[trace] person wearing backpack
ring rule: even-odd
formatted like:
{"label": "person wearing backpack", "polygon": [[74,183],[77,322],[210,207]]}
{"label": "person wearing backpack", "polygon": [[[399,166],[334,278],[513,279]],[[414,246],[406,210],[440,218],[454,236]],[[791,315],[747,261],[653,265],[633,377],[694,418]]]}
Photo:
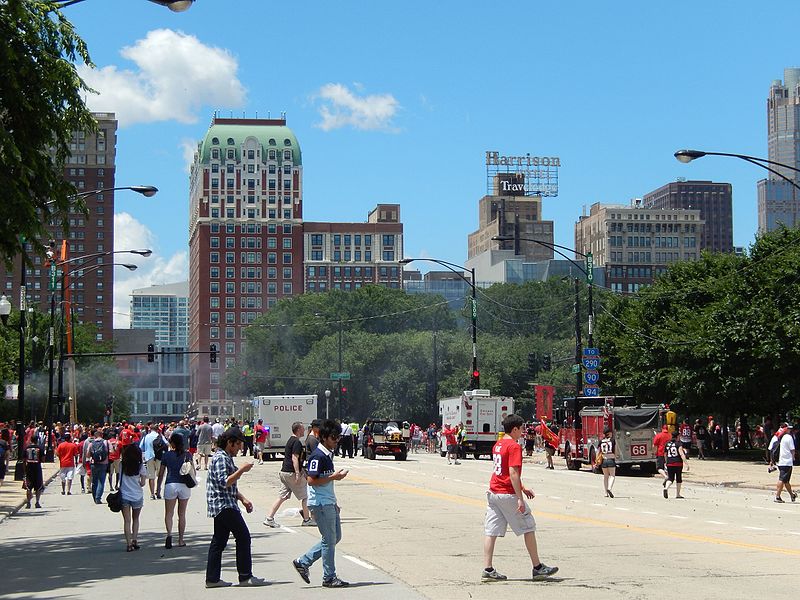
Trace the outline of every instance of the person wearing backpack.
{"label": "person wearing backpack", "polygon": [[158,423],[152,423],[150,426],[150,432],[142,438],[140,444],[146,468],[151,500],[161,499],[160,485],[156,485],[157,476],[160,470],[160,460],[164,453],[168,448],[167,442],[159,431]]}
{"label": "person wearing backpack", "polygon": [[89,454],[91,461],[91,490],[95,504],[103,504],[103,495],[108,466],[108,462],[110,450],[108,442],[103,437],[103,433],[100,428],[96,428],[93,432],[94,437],[89,444]]}

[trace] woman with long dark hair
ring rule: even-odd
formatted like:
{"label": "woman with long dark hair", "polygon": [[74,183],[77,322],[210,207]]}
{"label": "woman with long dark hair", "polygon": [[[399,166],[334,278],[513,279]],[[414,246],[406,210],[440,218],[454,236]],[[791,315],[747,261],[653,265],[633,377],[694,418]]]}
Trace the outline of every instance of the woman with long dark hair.
{"label": "woman with long dark hair", "polygon": [[122,452],[121,467],[122,474],[120,480],[119,488],[122,504],[122,513],[124,521],[124,532],[128,552],[140,549],[137,541],[138,535],[140,514],[144,501],[144,495],[142,489],[145,485],[147,472],[142,459],[142,453],[138,446],[133,443],[124,447]]}
{"label": "woman with long dark hair", "polygon": [[172,539],[173,519],[176,503],[178,507],[178,547],[185,546],[184,536],[186,523],[186,511],[191,491],[183,481],[180,471],[184,463],[189,463],[194,468],[193,456],[184,448],[184,436],[180,433],[176,432],[171,435],[169,441],[171,449],[165,452],[162,456],[158,480],[161,481],[166,471],[166,477],[164,490],[166,538],[165,549],[172,549]]}

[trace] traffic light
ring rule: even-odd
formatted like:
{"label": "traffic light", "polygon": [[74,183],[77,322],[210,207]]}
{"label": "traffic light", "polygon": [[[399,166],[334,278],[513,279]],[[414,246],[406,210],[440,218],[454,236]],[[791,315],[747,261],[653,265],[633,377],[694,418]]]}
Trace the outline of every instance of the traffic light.
{"label": "traffic light", "polygon": [[210,363],[216,363],[217,361],[217,348],[216,344],[211,344],[210,347]]}
{"label": "traffic light", "polygon": [[153,363],[155,358],[155,349],[154,344],[148,344],[147,351],[148,352],[147,356],[147,360],[149,363]]}
{"label": "traffic light", "polygon": [[551,355],[546,353],[543,357],[542,362],[542,370],[545,371],[550,371],[552,366],[551,361]]}
{"label": "traffic light", "polygon": [[528,373],[530,377],[535,378],[539,371],[539,359],[537,353],[528,353]]}
{"label": "traffic light", "polygon": [[476,369],[471,372],[471,376],[470,389],[474,390],[480,388],[480,372]]}

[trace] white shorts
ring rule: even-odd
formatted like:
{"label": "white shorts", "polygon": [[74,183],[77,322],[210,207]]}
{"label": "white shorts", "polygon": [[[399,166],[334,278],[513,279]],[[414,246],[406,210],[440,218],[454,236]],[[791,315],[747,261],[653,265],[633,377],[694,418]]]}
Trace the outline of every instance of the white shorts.
{"label": "white shorts", "polygon": [[518,505],[517,495],[512,494],[495,494],[487,491],[487,510],[485,520],[485,535],[491,537],[504,537],[509,525],[517,536],[536,531],[536,524],[529,506],[525,503],[526,513],[519,513],[517,509]]}
{"label": "white shorts", "polygon": [[258,453],[263,452],[265,445],[266,442],[256,442],[255,444],[255,448],[260,452]]}
{"label": "white shorts", "polygon": [[176,499],[187,500],[191,497],[191,490],[183,483],[167,483],[164,488],[163,498],[166,500],[172,500]]}
{"label": "white shorts", "polygon": [[72,481],[74,477],[75,471],[75,467],[64,467],[60,469],[59,474],[61,481]]}
{"label": "white shorts", "polygon": [[294,473],[279,472],[279,477],[281,484],[279,495],[282,499],[287,500],[294,494],[297,499],[301,501],[307,499],[307,474],[305,470],[302,470],[299,482],[295,477]]}
{"label": "white shorts", "polygon": [[147,479],[151,480],[155,480],[157,478],[159,470],[160,470],[161,462],[160,460],[154,458],[147,461],[146,462]]}
{"label": "white shorts", "polygon": [[212,455],[212,445],[210,444],[199,444],[197,449],[197,453],[201,455],[208,456]]}

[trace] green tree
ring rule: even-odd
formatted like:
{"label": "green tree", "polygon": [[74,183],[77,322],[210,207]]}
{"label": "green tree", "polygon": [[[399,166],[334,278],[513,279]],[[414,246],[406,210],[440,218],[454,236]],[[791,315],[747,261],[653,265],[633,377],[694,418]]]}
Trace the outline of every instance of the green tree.
{"label": "green tree", "polygon": [[63,178],[64,163],[70,154],[69,143],[74,131],[94,131],[97,125],[83,99],[89,89],[78,75],[74,62],[78,59],[91,66],[87,48],[70,23],[48,0],[8,0],[0,4],[0,187],[3,191],[3,218],[0,222],[0,253],[9,266],[13,257],[24,253],[24,239],[32,243],[35,254],[43,254],[42,240],[50,239],[48,224],[55,219],[67,231],[69,209],[76,204],[70,197],[76,193],[74,186]]}

